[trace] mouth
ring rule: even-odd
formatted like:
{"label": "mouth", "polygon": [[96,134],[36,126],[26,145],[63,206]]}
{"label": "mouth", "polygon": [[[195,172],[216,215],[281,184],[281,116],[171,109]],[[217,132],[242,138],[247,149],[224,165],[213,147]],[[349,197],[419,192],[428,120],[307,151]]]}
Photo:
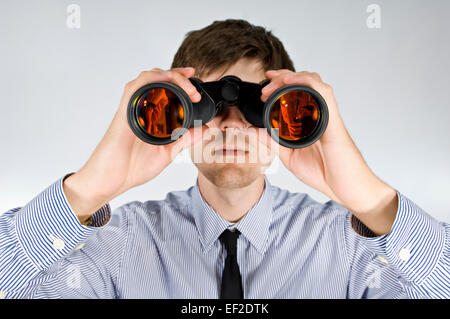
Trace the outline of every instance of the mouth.
{"label": "mouth", "polygon": [[224,146],[222,147],[216,148],[214,151],[216,155],[231,156],[243,156],[248,153],[248,151],[242,148],[240,148],[229,146]]}

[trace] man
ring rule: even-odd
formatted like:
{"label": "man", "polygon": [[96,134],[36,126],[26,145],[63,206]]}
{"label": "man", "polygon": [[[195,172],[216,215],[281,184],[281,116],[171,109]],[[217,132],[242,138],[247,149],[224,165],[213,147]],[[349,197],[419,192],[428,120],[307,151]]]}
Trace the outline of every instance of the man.
{"label": "man", "polygon": [[[347,132],[339,112],[332,88],[315,73],[296,71],[282,44],[272,33],[241,20],[225,20],[189,33],[175,56],[171,70],[165,71],[157,68],[143,72],[126,86],[120,105],[108,130],[90,158],[81,169],[60,179],[23,207],[10,210],[0,216],[0,291],[4,298],[250,298],[449,298],[449,226],[435,220],[402,194],[378,178],[369,168]],[[131,95],[140,87],[150,82],[167,81],[179,85],[195,103],[202,98],[187,78],[195,76],[205,81],[215,81],[226,75],[234,75],[245,81],[257,83],[270,78],[260,97],[264,101],[280,86],[296,83],[312,87],[324,97],[329,108],[329,124],[321,139],[305,149],[290,149],[277,145],[265,132],[257,131],[256,140],[245,135],[252,128],[237,106],[226,107],[210,122],[203,125],[201,134],[186,134],[176,142],[163,146],[145,144],[133,134],[126,121],[126,108]],[[181,150],[189,148],[193,157],[197,149],[212,145],[209,156],[224,155],[237,160],[232,162],[210,161],[193,161],[198,169],[197,184],[185,191],[170,192],[162,201],[131,202],[120,207],[111,214],[108,202],[131,188],[149,182],[166,167]],[[305,194],[292,193],[269,184],[264,172],[273,157],[273,151],[267,160],[249,161],[250,151],[262,148],[276,150],[283,164],[301,181],[320,191],[332,200],[322,204]],[[239,150],[231,143],[230,136],[244,139],[245,148]],[[221,144],[214,139],[211,131],[222,133]]]}

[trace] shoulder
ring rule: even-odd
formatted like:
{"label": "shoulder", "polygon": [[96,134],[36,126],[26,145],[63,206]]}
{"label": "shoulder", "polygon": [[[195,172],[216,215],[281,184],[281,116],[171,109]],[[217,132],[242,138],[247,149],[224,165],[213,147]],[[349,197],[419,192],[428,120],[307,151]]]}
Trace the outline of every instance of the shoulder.
{"label": "shoulder", "polygon": [[142,226],[153,226],[161,224],[163,218],[167,220],[175,216],[182,217],[186,217],[188,207],[190,206],[191,200],[192,187],[185,190],[177,190],[167,193],[165,198],[157,200],[137,201],[129,202],[117,208],[113,213],[113,215],[117,214],[123,216],[119,219],[127,219],[131,227]]}
{"label": "shoulder", "polygon": [[293,192],[271,185],[274,215],[286,219],[297,219],[301,220],[305,223],[316,223],[327,224],[339,222],[343,227],[343,224],[349,216],[349,213],[347,209],[336,202],[332,200],[327,201],[323,203],[316,200],[306,193]]}
{"label": "shoulder", "polygon": [[351,213],[344,207],[333,200],[329,200],[323,203],[319,202],[306,193],[297,193],[275,187],[273,193],[274,199],[274,221],[284,229],[288,229],[294,234],[299,237],[313,239],[318,241],[324,239],[330,246],[332,242],[338,247],[346,251],[346,255],[350,264],[355,263],[355,259],[368,260],[372,260],[376,255],[367,248],[362,242],[362,237],[357,234],[353,229],[351,223]]}
{"label": "shoulder", "polygon": [[310,195],[305,193],[298,193],[274,187],[273,192],[273,213],[271,227],[277,235],[278,240],[282,242],[286,242],[300,250],[306,253],[309,252],[314,255],[320,257],[323,262],[334,260],[335,263],[342,262],[348,266],[346,236],[349,220],[350,212],[344,207],[332,200],[324,202],[319,202]]}

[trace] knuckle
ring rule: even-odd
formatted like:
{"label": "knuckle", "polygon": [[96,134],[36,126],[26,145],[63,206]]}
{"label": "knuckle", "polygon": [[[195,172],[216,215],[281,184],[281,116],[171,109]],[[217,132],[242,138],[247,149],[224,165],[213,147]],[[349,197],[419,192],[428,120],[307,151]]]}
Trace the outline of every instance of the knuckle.
{"label": "knuckle", "polygon": [[285,78],[290,76],[293,74],[290,72],[285,72],[283,73],[282,73],[275,78],[275,81],[283,82]]}
{"label": "knuckle", "polygon": [[325,90],[330,93],[334,92],[333,91],[333,87],[330,85],[326,83],[323,83],[324,89]]}
{"label": "knuckle", "polygon": [[286,76],[295,74],[295,73],[289,70],[285,70],[278,76],[280,77],[284,77]]}
{"label": "knuckle", "polygon": [[278,83],[282,84],[286,84],[294,78],[295,78],[295,75],[290,75],[282,77]]}
{"label": "knuckle", "polygon": [[294,73],[294,75],[297,79],[305,81],[305,80],[308,81],[311,79],[311,76],[309,72],[307,71],[302,71]]}
{"label": "knuckle", "polygon": [[190,95],[194,94],[196,91],[196,90],[190,83],[186,82],[185,84],[185,88],[186,92]]}
{"label": "knuckle", "polygon": [[180,67],[178,68],[173,68],[168,71],[170,71],[178,73],[181,73],[183,70],[184,69]]}
{"label": "knuckle", "polygon": [[185,76],[181,74],[176,71],[172,70],[171,73],[174,81],[181,87],[190,95],[194,93],[195,92],[195,88],[194,87],[191,83]]}
{"label": "knuckle", "polygon": [[130,81],[125,84],[125,90],[130,90],[133,86],[134,88],[135,81],[133,80],[134,81]]}
{"label": "knuckle", "polygon": [[304,75],[304,78],[309,85],[315,85],[313,84],[317,83],[317,78],[311,74],[309,73]]}
{"label": "knuckle", "polygon": [[167,79],[170,80],[174,79],[175,75],[173,71],[169,70],[167,71],[165,71],[164,74]]}

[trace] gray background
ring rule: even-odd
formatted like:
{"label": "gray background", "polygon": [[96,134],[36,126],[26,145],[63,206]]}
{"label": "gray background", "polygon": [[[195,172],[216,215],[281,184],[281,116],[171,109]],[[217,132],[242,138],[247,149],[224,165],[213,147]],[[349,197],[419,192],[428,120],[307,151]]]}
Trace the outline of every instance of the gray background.
{"label": "gray background", "polygon": [[[64,174],[78,170],[86,161],[106,131],[118,106],[125,83],[133,79],[143,70],[155,67],[169,68],[174,54],[188,31],[201,28],[216,20],[231,18],[243,18],[254,24],[265,26],[283,41],[297,69],[318,72],[326,82],[333,86],[344,121],[352,137],[372,169],[378,176],[411,199],[433,216],[450,223],[449,202],[450,176],[448,166],[450,135],[448,94],[450,86],[449,1],[284,1],[195,1],[94,1],[74,0],[32,1],[2,0],[0,7],[0,91],[1,95],[0,128],[0,212],[25,204]],[[127,192],[111,202],[113,209],[127,202],[135,200],[162,199],[168,191],[184,189],[194,184],[197,172],[193,164],[177,162],[172,164],[153,181]],[[277,173],[268,175],[271,183],[296,192],[306,192],[321,203],[329,199],[305,185],[280,165]],[[70,29],[66,26],[67,6],[72,3],[81,5],[81,29]],[[381,29],[368,29],[366,7],[373,2],[381,6]]]}

